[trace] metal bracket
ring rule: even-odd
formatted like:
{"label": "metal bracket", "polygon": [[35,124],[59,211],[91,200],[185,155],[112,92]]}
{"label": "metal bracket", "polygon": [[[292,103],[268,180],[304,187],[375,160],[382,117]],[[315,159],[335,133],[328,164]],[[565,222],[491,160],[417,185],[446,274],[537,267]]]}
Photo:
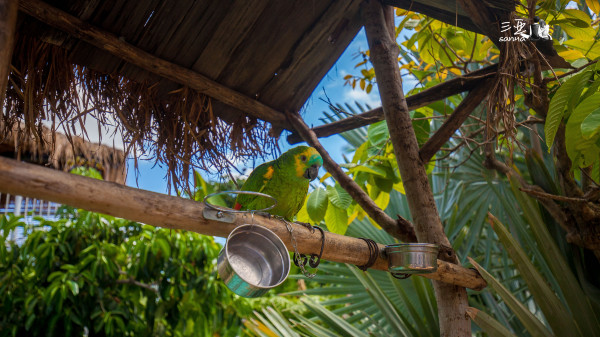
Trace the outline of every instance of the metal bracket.
{"label": "metal bracket", "polygon": [[234,214],[218,210],[208,208],[204,208],[203,213],[203,217],[208,220],[213,220],[226,223],[234,223],[234,222],[236,218]]}

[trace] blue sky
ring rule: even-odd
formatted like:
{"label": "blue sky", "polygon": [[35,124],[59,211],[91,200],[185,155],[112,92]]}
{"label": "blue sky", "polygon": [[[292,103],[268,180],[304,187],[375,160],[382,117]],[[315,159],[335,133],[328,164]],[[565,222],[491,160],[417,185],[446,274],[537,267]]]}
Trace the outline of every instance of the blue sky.
{"label": "blue sky", "polygon": [[[302,110],[306,123],[310,126],[317,126],[323,124],[319,119],[324,111],[329,111],[328,106],[322,99],[329,97],[332,103],[358,102],[369,105],[373,108],[381,106],[376,86],[369,95],[357,87],[356,91],[344,83],[343,77],[347,74],[359,74],[359,69],[353,68],[362,58],[357,58],[357,54],[360,50],[364,51],[368,49],[365,33],[363,28],[345,51],[337,62],[322,80],[306,103]],[[161,193],[167,193],[166,169],[150,161],[138,161],[139,172],[136,184],[136,175],[133,166],[133,160],[129,160],[127,185]],[[343,139],[337,135],[321,139],[321,143],[337,162],[343,162],[342,151],[344,143]],[[284,133],[278,142],[283,152],[291,147],[285,139],[286,133]],[[321,170],[320,175],[325,173]],[[256,165],[261,163],[256,161]]]}

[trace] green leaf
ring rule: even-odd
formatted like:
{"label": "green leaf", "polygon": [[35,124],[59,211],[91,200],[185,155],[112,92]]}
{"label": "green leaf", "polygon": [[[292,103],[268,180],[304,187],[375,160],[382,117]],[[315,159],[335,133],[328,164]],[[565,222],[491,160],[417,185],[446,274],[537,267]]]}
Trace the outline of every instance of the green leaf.
{"label": "green leaf", "polygon": [[492,222],[492,226],[494,231],[518,269],[521,276],[525,281],[534,299],[543,312],[553,332],[557,336],[569,336],[580,335],[577,327],[574,322],[573,317],[554,292],[549,286],[545,279],[537,270],[519,244],[502,223],[491,214],[487,214]]}
{"label": "green leaf", "polygon": [[385,120],[370,125],[368,128],[367,133],[369,141],[371,142],[373,146],[380,148],[386,143],[389,138],[389,131]]}
{"label": "green leaf", "polygon": [[368,294],[369,294],[380,311],[387,320],[393,330],[395,336],[408,336],[406,329],[398,313],[383,291],[368,273],[364,273],[356,268],[351,266],[350,268],[356,278],[361,282]]}
{"label": "green leaf", "polygon": [[74,296],[77,296],[79,292],[79,287],[77,283],[75,281],[71,280],[67,280],[67,283],[71,291]]}
{"label": "green leaf", "polygon": [[576,27],[581,27],[581,28],[590,26],[591,19],[589,15],[582,11],[577,9],[565,9],[563,12],[564,16],[570,19],[574,19],[579,21],[579,22]]}
{"label": "green leaf", "polygon": [[325,217],[325,222],[329,231],[337,234],[344,235],[348,227],[348,215],[346,209],[344,209],[337,207],[330,202],[326,211]]}
{"label": "green leaf", "polygon": [[534,200],[518,189],[519,185],[514,177],[510,177],[511,188],[531,228],[538,246],[545,248],[541,252],[553,274],[556,276],[557,282],[564,295],[565,300],[572,313],[574,318],[582,332],[582,336],[600,336],[600,331],[598,327],[600,324],[597,320],[589,299],[584,292],[561,251],[555,243],[547,228],[537,204]]}
{"label": "green leaf", "polygon": [[581,132],[584,139],[589,139],[596,135],[600,129],[600,107],[590,113],[584,120],[581,125]]}
{"label": "green leaf", "polygon": [[385,177],[387,176],[387,172],[384,168],[372,165],[364,164],[366,165],[358,165],[352,166],[349,170],[349,172],[353,173],[360,172],[364,172]]}
{"label": "green leaf", "polygon": [[561,86],[554,95],[550,103],[544,129],[545,132],[546,142],[550,152],[556,133],[564,115],[565,109],[568,109],[568,115],[579,98],[584,87],[591,75],[591,71],[585,69],[583,72],[570,78],[564,83]]}
{"label": "green leaf", "polygon": [[158,238],[156,241],[160,248],[160,249],[166,258],[170,257],[171,253],[171,247],[169,243],[166,239],[162,238]]}
{"label": "green leaf", "polygon": [[430,129],[430,125],[429,120],[425,119],[420,119],[426,117],[426,115],[422,113],[414,110],[411,114],[411,118],[418,120],[413,120],[412,123],[419,146],[421,146],[429,139]]}
{"label": "green leaf", "polygon": [[484,312],[470,306],[467,310],[467,315],[487,334],[492,337],[505,337],[516,336],[511,332],[499,322]]}
{"label": "green leaf", "polygon": [[319,187],[312,192],[308,197],[307,204],[307,211],[311,219],[317,223],[319,223],[324,217],[327,210],[328,204],[328,198],[326,190]]}
{"label": "green leaf", "polygon": [[593,41],[595,38],[596,32],[593,28],[588,26],[586,27],[577,27],[573,25],[561,25],[561,28],[571,37],[578,40],[585,41]]}
{"label": "green leaf", "polygon": [[327,186],[327,193],[329,200],[333,205],[342,209],[347,209],[352,202],[352,198],[340,185],[336,183],[335,186]]}
{"label": "green leaf", "polygon": [[577,106],[568,120],[565,130],[565,139],[567,152],[575,167],[587,167],[597,161],[600,154],[600,149],[597,143],[599,136],[598,134],[586,140],[582,134],[582,123],[588,116],[600,106],[600,93],[596,93],[583,101]]}
{"label": "green leaf", "polygon": [[25,324],[25,330],[28,332],[32,325],[35,320],[36,316],[35,314],[31,314],[27,319],[26,323]]}
{"label": "green leaf", "polygon": [[582,52],[587,58],[594,59],[600,57],[600,44],[597,40],[587,41],[574,39],[570,39],[566,41],[565,40],[564,45],[568,46],[575,50]]}
{"label": "green leaf", "polygon": [[341,336],[352,337],[360,337],[362,336],[367,337],[368,335],[359,330],[355,327],[348,323],[343,318],[336,315],[318,303],[314,302],[307,298],[300,299],[306,306],[310,310],[317,315],[320,319],[337,332],[337,334]]}
{"label": "green leaf", "polygon": [[523,324],[529,333],[533,336],[552,336],[552,333],[541,323],[539,319],[528,310],[522,303],[517,300],[517,298],[496,279],[489,273],[472,259],[469,256],[468,259],[471,263],[478,271],[492,289],[501,297],[504,302],[512,311],[515,315]]}

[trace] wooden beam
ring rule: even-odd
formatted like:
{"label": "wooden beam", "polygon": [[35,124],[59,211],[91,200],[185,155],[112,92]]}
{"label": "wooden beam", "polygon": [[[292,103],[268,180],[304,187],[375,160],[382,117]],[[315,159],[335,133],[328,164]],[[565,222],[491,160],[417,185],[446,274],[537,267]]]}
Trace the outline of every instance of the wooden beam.
{"label": "wooden beam", "polygon": [[479,0],[456,0],[457,4],[461,7],[476,27],[487,36],[499,47],[500,28],[501,24],[500,19],[497,14],[507,19],[510,12],[500,11],[495,11],[484,2]]}
{"label": "wooden beam", "polygon": [[189,69],[159,58],[136,47],[120,39],[116,36],[93,26],[72,15],[51,6],[41,0],[19,0],[19,10],[47,24],[70,34],[132,64],[172,81],[186,86],[238,109],[252,116],[268,122],[279,127],[283,126],[287,128],[287,123],[284,114],[256,100],[222,85],[201,74]]}
{"label": "wooden beam", "polygon": [[[439,8],[435,7],[436,3],[434,1],[431,5],[411,0],[382,0],[384,4],[411,11],[423,14],[431,18],[441,21],[445,23],[478,33],[484,33],[478,26],[474,24],[472,20],[461,11],[459,13],[455,10],[449,11],[444,8]],[[440,5],[446,2],[445,0],[439,2]],[[453,2],[448,1],[448,5]]]}
{"label": "wooden beam", "polygon": [[17,18],[18,0],[0,0],[0,112],[2,110],[5,94],[10,73],[10,68],[12,57]]}
{"label": "wooden beam", "polygon": [[[38,198],[144,223],[155,226],[192,231],[207,235],[226,237],[235,227],[252,221],[249,215],[236,215],[233,224],[207,219],[203,217],[204,204],[187,199],[137,189],[110,182],[92,179],[6,158],[0,156],[0,192]],[[323,259],[338,262],[359,265],[364,265],[369,259],[369,250],[367,244],[362,240],[326,232]],[[477,272],[438,259],[438,269],[436,273],[421,275],[428,278],[479,290],[485,288],[486,283]],[[319,230],[313,233],[305,227],[293,224],[299,251],[303,253],[319,253],[321,242]],[[290,236],[283,222],[254,214],[254,222],[272,230],[283,240],[289,250],[292,250]],[[381,253],[372,268],[382,270],[387,270],[387,260]],[[378,246],[383,249],[383,245]]]}
{"label": "wooden beam", "polygon": [[[486,79],[494,76],[497,69],[497,65],[492,65],[472,72],[464,76],[455,78],[444,82],[410,96],[406,98],[409,110],[414,110],[440,100],[472,89],[480,85]],[[343,132],[365,126],[384,120],[384,115],[382,107],[378,108],[324,125],[316,127],[312,129],[319,138],[326,137]],[[294,132],[286,138],[289,144],[295,144],[303,141],[298,133]]]}

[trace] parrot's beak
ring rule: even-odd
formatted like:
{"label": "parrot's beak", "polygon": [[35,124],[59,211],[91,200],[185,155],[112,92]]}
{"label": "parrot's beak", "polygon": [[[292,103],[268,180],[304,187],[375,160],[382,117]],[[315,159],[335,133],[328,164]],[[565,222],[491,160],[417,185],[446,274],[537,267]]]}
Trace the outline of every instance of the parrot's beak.
{"label": "parrot's beak", "polygon": [[311,181],[317,178],[319,169],[320,168],[319,166],[315,164],[310,167],[305,171],[304,176],[305,178],[310,180]]}

